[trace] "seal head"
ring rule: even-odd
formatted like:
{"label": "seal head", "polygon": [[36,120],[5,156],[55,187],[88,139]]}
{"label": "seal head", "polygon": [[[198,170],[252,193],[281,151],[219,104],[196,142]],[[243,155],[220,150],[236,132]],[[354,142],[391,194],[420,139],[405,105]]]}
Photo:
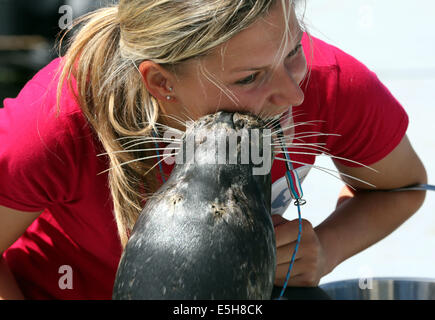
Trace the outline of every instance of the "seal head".
{"label": "seal head", "polygon": [[[116,277],[113,294],[113,299],[271,299],[276,266],[276,253],[274,229],[271,218],[271,187],[270,168],[264,175],[254,175],[253,170],[258,165],[251,162],[240,163],[244,153],[243,138],[246,133],[240,134],[244,129],[265,129],[264,121],[250,114],[220,112],[204,117],[193,123],[186,131],[183,137],[183,150],[187,149],[187,142],[194,136],[194,161],[186,161],[175,166],[168,181],[148,200],[136,224],[121,258]],[[239,134],[235,148],[226,147],[229,155],[234,148],[238,164],[220,163],[219,152],[211,155],[205,137],[214,137],[218,144],[233,134]],[[262,152],[266,151],[256,141]],[[260,141],[266,137],[260,134]],[[209,163],[214,156],[215,163]]]}

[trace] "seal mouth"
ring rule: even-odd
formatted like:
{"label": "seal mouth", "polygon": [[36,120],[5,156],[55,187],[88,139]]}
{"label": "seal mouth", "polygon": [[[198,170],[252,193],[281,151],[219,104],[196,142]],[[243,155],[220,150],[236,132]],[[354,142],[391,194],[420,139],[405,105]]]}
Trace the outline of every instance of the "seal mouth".
{"label": "seal mouth", "polygon": [[268,127],[265,120],[251,113],[247,112],[232,112],[220,111],[213,114],[206,115],[186,127],[186,134],[189,130],[200,128],[204,126],[208,127],[210,129],[214,124],[222,126],[222,125],[226,125],[230,128],[237,130],[244,129],[252,129],[256,128],[260,129]]}
{"label": "seal mouth", "polygon": [[235,129],[250,128],[265,128],[266,124],[262,118],[261,120],[261,118],[248,113],[239,113],[237,112],[233,114],[233,121],[234,127]]}

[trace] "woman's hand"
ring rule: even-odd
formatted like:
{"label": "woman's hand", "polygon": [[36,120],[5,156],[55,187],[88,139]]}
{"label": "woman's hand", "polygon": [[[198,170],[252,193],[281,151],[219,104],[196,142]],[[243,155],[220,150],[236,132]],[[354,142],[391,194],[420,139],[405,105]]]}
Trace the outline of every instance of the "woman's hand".
{"label": "woman's hand", "polygon": [[[288,282],[288,286],[302,286],[313,287],[318,285],[321,278],[324,274],[326,263],[325,255],[318,237],[310,222],[302,218],[302,236]],[[296,244],[299,227],[299,223],[298,219],[290,221],[286,220],[278,215],[273,215],[272,218],[275,228],[277,253],[277,265],[274,285],[283,287],[289,266]]]}

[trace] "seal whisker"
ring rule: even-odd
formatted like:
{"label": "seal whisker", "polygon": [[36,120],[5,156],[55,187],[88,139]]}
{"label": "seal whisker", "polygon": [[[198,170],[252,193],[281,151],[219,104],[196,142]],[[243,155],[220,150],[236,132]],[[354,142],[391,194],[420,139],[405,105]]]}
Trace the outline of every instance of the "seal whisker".
{"label": "seal whisker", "polygon": [[[124,136],[126,137],[122,137],[115,139],[115,141],[119,141],[123,140],[141,138],[154,138],[156,137],[148,136]],[[183,131],[177,129],[163,124],[157,123],[155,123],[156,126],[173,130],[174,131],[175,131],[181,135],[183,134]],[[147,124],[147,122],[142,123],[145,124]]]}
{"label": "seal whisker", "polygon": [[275,142],[277,143],[273,143],[269,144],[272,146],[276,146],[282,148],[282,147],[289,148],[304,148],[304,146],[306,146],[308,150],[309,148],[307,147],[318,148],[314,150],[323,151],[329,151],[329,148],[325,147],[324,148],[325,143],[316,143],[296,142],[289,142],[285,143],[281,142]]}
{"label": "seal whisker", "polygon": [[167,159],[178,155],[178,153],[174,153],[173,155],[172,153],[166,156],[160,156],[160,155],[157,157],[162,157],[162,159],[157,162],[157,163],[144,173],[144,175],[148,174],[148,173],[161,163],[161,162],[166,160]]}
{"label": "seal whisker", "polygon": [[326,134],[326,133],[318,131],[302,131],[304,132],[300,132],[289,135],[282,137],[276,139],[278,139],[282,140],[287,138],[288,137],[297,137],[301,135],[308,134],[312,134],[316,133],[321,134],[321,135]]}
{"label": "seal whisker", "polygon": [[156,147],[155,144],[158,143],[168,143],[166,144],[177,143],[177,144],[180,142],[174,141],[152,141],[137,140],[130,143],[128,144],[130,145],[123,145],[123,149],[130,150],[142,145],[144,146],[150,144],[154,146],[152,147]]}
{"label": "seal whisker", "polygon": [[[277,133],[281,131],[279,130],[282,129],[280,121],[285,121],[292,117],[293,119],[306,114],[302,112],[292,114],[285,112],[283,113],[277,117],[271,117],[269,121],[270,122],[267,122],[265,126],[270,129],[275,130],[273,129],[278,129],[278,131],[274,131]],[[294,126],[294,121],[293,123]]]}
{"label": "seal whisker", "polygon": [[123,145],[124,148],[128,149],[142,144],[153,143],[160,143],[158,142],[165,143],[174,143],[181,144],[181,141],[177,139],[165,139],[161,138],[163,139],[153,140],[138,140],[128,143],[129,144],[133,143],[133,144],[127,147],[127,144]]}
{"label": "seal whisker", "polygon": [[305,125],[312,125],[316,122],[320,122],[323,120],[308,120],[310,121],[306,121],[296,122],[290,125],[285,127],[279,126],[276,132],[283,132],[286,130]]}
{"label": "seal whisker", "polygon": [[266,123],[266,127],[270,127],[273,128],[277,126],[279,126],[279,121],[284,120],[286,120],[291,117],[295,118],[299,116],[306,114],[304,113],[298,113],[292,114],[285,112],[277,116],[270,117],[266,117],[265,121],[270,121]]}
{"label": "seal whisker", "polygon": [[[318,146],[308,146],[305,144],[301,144],[297,145],[292,145],[288,146],[291,147],[293,149],[303,149],[315,151],[322,153],[325,153],[325,151],[329,151],[329,149],[324,147]],[[276,147],[274,148],[279,148],[280,151],[281,149],[282,144],[273,144],[271,145]]]}
{"label": "seal whisker", "polygon": [[[285,141],[292,138],[295,139],[301,139],[310,137],[327,136],[342,136],[338,134],[329,133],[313,132],[306,132],[302,133],[299,133],[302,135],[300,136],[297,134],[293,135],[289,135],[285,137],[280,138],[276,138],[275,141],[280,141],[278,142]],[[303,134],[307,134],[308,135],[303,135]]]}
{"label": "seal whisker", "polygon": [[[154,125],[152,126],[160,127],[164,128],[168,130],[173,130],[181,133],[184,132],[168,125],[157,122],[154,122],[153,124],[149,122],[143,122],[143,124]],[[176,120],[176,118],[173,119]],[[164,116],[163,114],[162,116]]]}
{"label": "seal whisker", "polygon": [[[286,159],[278,157],[273,158],[277,159],[282,161],[295,163],[305,165],[314,168],[329,174],[333,176],[341,181],[350,187],[355,190],[356,189],[339,177],[336,176],[331,173],[332,172],[345,176],[357,181],[361,182],[370,186],[376,188],[376,186],[368,182],[353,176],[340,172],[339,171],[324,167],[306,163],[297,161],[291,160],[290,161]],[[327,171],[332,171],[330,172]]]}
{"label": "seal whisker", "polygon": [[[297,112],[291,113],[287,111],[284,112],[276,116],[265,116],[264,118],[266,121],[271,119],[272,120],[286,120],[291,117],[295,118],[304,115],[306,115],[306,113],[302,112]],[[270,113],[272,113],[271,111]]]}
{"label": "seal whisker", "polygon": [[130,139],[140,139],[151,138],[151,136],[147,136],[141,135],[143,136],[135,136],[121,137],[114,140],[114,141],[118,141]]}
{"label": "seal whisker", "polygon": [[[171,115],[163,114],[161,116],[167,117],[171,119],[172,119],[180,124],[185,127],[187,127],[186,123],[183,120]],[[179,130],[174,128],[170,128],[176,130],[182,132]],[[189,116],[189,120],[191,120],[190,118]]]}
{"label": "seal whisker", "polygon": [[291,117],[295,118],[306,115],[308,114],[305,112],[300,111],[298,112],[293,112],[292,110],[292,113],[287,113],[287,115],[285,111],[281,116],[280,119],[285,120],[286,120]]}
{"label": "seal whisker", "polygon": [[336,159],[340,160],[344,160],[352,163],[357,164],[373,171],[378,173],[379,171],[369,166],[363,164],[359,162],[342,157],[332,155],[328,153],[324,152],[321,154],[312,153],[306,152],[301,152],[295,151],[297,152],[283,151],[279,151],[281,152],[276,152],[279,153],[298,154],[314,155],[319,156],[325,156]]}
{"label": "seal whisker", "polygon": [[273,132],[269,135],[264,135],[266,136],[270,136],[280,133],[278,132],[283,132],[286,130],[294,128],[299,126],[306,125],[314,125],[315,122],[323,122],[323,120],[310,120],[312,121],[300,122],[296,123],[289,126],[283,128],[283,127],[278,128],[277,130]]}
{"label": "seal whisker", "polygon": [[302,131],[304,132],[300,132],[289,135],[284,137],[278,138],[279,139],[286,139],[288,137],[297,137],[301,138],[300,136],[307,134],[311,134],[326,135],[338,135],[339,137],[339,134],[332,133],[328,133],[317,131]]}
{"label": "seal whisker", "polygon": [[189,115],[190,111],[183,105],[183,109],[188,113],[183,112],[182,111],[182,115],[184,115],[190,122],[194,122],[193,118],[190,116]]}
{"label": "seal whisker", "polygon": [[161,140],[180,140],[181,142],[181,136],[180,134],[180,138],[174,137],[168,138],[170,137],[166,137],[150,136],[143,136],[135,137],[135,139],[141,140],[139,139],[146,140],[144,139],[156,141]]}
{"label": "seal whisker", "polygon": [[[117,151],[100,154],[98,156],[102,155],[115,154],[123,153],[136,152],[154,151],[159,151],[163,150],[164,151],[169,149],[167,148],[149,148],[145,149],[137,149],[127,150]],[[182,148],[170,148],[170,150],[179,150]]]}
{"label": "seal whisker", "polygon": [[[339,180],[347,185],[354,190],[355,190],[355,188],[346,182],[340,177],[335,175],[327,170],[327,168],[320,167],[313,165],[307,164],[309,163],[304,163],[304,165],[308,166],[323,172]],[[275,159],[282,160],[282,161],[286,161],[286,159],[275,157]],[[291,162],[297,163],[299,163],[295,161],[293,161]],[[333,171],[331,172],[337,172],[335,171],[331,170]]]}
{"label": "seal whisker", "polygon": [[117,139],[118,140],[137,139],[161,139],[165,137],[152,136],[148,136],[144,135],[142,136],[137,136],[125,137]]}
{"label": "seal whisker", "polygon": [[289,148],[296,146],[311,146],[321,148],[326,150],[330,150],[327,148],[322,146],[326,145],[326,143],[316,143],[298,142],[289,142],[285,143],[281,142],[276,142],[278,143],[271,143],[271,145],[276,146],[283,146]]}
{"label": "seal whisker", "polygon": [[274,117],[270,117],[272,118],[266,119],[266,122],[265,127],[268,128],[275,128],[275,127],[280,120],[280,117],[276,118]]}
{"label": "seal whisker", "polygon": [[139,141],[149,141],[154,142],[171,141],[181,141],[181,138],[173,138],[155,137],[141,137],[143,138],[138,138],[135,140],[130,141],[125,143],[124,145],[126,145],[130,143],[133,143]]}
{"label": "seal whisker", "polygon": [[267,122],[279,120],[285,113],[285,112],[282,113],[278,115],[271,116],[272,112],[272,111],[266,114],[266,110],[262,110],[259,115],[257,116]]}
{"label": "seal whisker", "polygon": [[[154,155],[152,156],[142,157],[128,161],[122,163],[116,166],[112,166],[112,167],[105,170],[99,173],[100,174],[107,172],[116,168],[119,168],[128,164],[140,161],[154,158],[158,158],[163,157],[160,155]],[[170,154],[166,156],[162,156],[164,157],[155,165],[146,172],[145,175],[150,171],[156,167],[160,162],[166,160],[166,159],[177,155],[177,153],[173,154]]]}
{"label": "seal whisker", "polygon": [[152,143],[159,142],[179,142],[182,140],[178,138],[151,137],[141,137],[139,138],[135,138],[135,139],[124,143],[122,146],[125,147],[131,144],[133,144],[139,142],[154,142]]}
{"label": "seal whisker", "polygon": [[299,126],[306,125],[314,125],[314,123],[323,122],[325,122],[322,120],[312,120],[308,121],[302,122],[297,122],[285,127],[280,127],[278,130],[279,133],[279,130],[282,130],[282,132],[286,131],[286,130],[294,128]]}

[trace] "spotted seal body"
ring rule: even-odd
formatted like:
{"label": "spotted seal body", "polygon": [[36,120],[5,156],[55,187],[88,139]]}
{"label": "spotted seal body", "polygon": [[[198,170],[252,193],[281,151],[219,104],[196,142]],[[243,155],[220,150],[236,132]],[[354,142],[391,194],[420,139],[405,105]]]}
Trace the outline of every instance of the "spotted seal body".
{"label": "spotted seal body", "polygon": [[[116,277],[113,294],[113,299],[270,299],[272,291],[276,265],[276,252],[274,231],[270,213],[271,195],[271,182],[270,173],[262,175],[253,175],[253,164],[205,164],[210,157],[210,152],[206,150],[203,138],[195,140],[195,163],[176,164],[169,179],[146,204],[136,224],[121,258]],[[227,132],[236,132],[242,129],[264,128],[264,122],[252,116],[236,113],[219,112],[202,118],[186,131],[183,141],[187,141],[190,135],[200,137],[216,135],[216,142]],[[236,150],[239,156],[243,149],[239,144]]]}

